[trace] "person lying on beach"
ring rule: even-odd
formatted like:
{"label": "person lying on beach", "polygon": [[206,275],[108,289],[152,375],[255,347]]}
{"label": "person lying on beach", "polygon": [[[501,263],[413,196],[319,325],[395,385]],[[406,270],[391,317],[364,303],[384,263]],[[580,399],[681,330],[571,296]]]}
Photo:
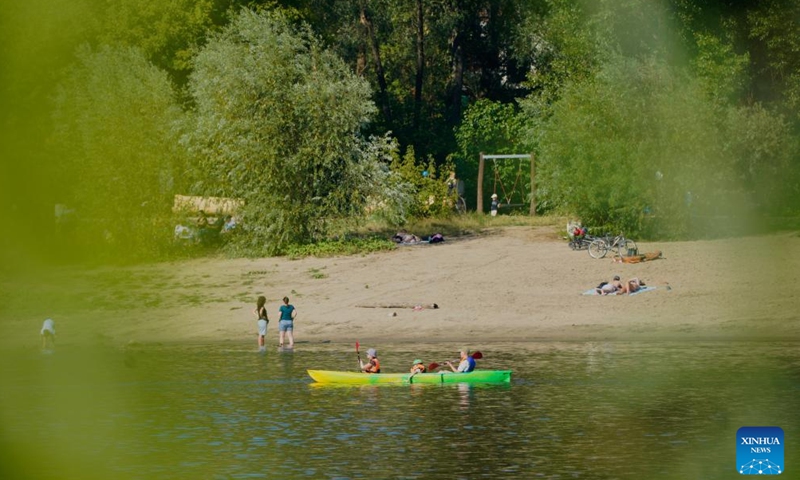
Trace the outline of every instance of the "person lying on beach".
{"label": "person lying on beach", "polygon": [[645,282],[638,279],[638,278],[634,277],[634,278],[629,279],[617,293],[618,294],[628,294],[636,292],[640,290],[644,285],[645,287]]}
{"label": "person lying on beach", "polygon": [[617,275],[613,277],[612,281],[607,283],[605,282],[601,283],[595,290],[598,295],[607,295],[617,293],[623,289],[624,287],[620,280],[620,277]]}

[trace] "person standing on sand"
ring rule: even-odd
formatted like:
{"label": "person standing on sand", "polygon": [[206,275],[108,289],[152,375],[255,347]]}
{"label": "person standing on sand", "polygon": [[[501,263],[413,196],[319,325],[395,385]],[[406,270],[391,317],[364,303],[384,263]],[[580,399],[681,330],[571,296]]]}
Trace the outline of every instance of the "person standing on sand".
{"label": "person standing on sand", "polygon": [[47,349],[49,345],[53,349],[55,345],[56,330],[55,332],[54,322],[51,318],[47,318],[44,322],[40,333],[42,340],[42,349]]}
{"label": "person standing on sand", "polygon": [[284,305],[281,306],[279,310],[280,314],[279,327],[279,347],[284,347],[284,340],[285,336],[288,336],[288,348],[293,348],[293,321],[296,317],[297,311],[293,305],[289,304],[289,298],[284,296],[283,301]]}
{"label": "person standing on sand", "polygon": [[265,338],[267,333],[267,329],[269,321],[265,304],[267,299],[263,296],[258,296],[257,303],[254,313],[257,319],[258,335],[258,342],[259,350],[261,351],[265,350]]}

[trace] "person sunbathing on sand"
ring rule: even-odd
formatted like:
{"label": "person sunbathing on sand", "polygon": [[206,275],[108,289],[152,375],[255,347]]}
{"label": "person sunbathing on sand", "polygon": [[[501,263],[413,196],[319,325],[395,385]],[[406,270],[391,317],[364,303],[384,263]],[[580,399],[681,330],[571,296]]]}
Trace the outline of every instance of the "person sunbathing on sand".
{"label": "person sunbathing on sand", "polygon": [[612,282],[607,283],[603,282],[595,289],[598,295],[607,295],[616,293],[624,289],[624,287],[622,284],[618,275],[613,277]]}
{"label": "person sunbathing on sand", "polygon": [[636,292],[640,290],[645,285],[644,281],[639,280],[639,279],[635,277],[628,280],[617,293],[620,294],[628,294]]}

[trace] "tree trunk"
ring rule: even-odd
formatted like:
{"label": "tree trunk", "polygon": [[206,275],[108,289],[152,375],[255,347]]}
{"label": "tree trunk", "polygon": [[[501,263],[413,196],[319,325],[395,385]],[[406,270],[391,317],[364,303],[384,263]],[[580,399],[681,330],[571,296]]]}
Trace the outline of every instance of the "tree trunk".
{"label": "tree trunk", "polygon": [[365,27],[369,40],[370,46],[372,51],[379,88],[379,97],[385,120],[389,123],[391,122],[391,113],[388,100],[387,85],[384,72],[382,65],[379,46],[372,21],[367,13],[366,5],[366,1],[362,1],[360,5],[360,22]]}
{"label": "tree trunk", "polygon": [[358,47],[356,62],[356,73],[359,77],[363,77],[366,69],[366,65],[367,61],[366,57],[366,53],[362,44],[359,44]]}
{"label": "tree trunk", "polygon": [[417,49],[415,86],[414,99],[414,129],[418,130],[420,123],[420,113],[421,109],[425,59],[424,52],[424,17],[423,0],[417,0],[417,20],[416,45]]}
{"label": "tree trunk", "polygon": [[464,67],[464,54],[462,44],[462,33],[456,32],[453,38],[451,49],[453,61],[453,79],[451,123],[455,125],[459,123],[461,116],[461,101],[463,85]]}

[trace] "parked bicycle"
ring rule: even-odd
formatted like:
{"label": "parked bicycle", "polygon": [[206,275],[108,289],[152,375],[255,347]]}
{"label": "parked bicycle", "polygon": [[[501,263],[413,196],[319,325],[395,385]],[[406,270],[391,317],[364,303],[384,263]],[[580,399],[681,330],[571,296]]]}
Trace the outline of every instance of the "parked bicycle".
{"label": "parked bicycle", "polygon": [[595,238],[587,235],[582,237],[573,239],[569,241],[568,246],[573,250],[580,250],[587,249],[591,243]]}
{"label": "parked bicycle", "polygon": [[620,234],[614,237],[608,236],[595,238],[588,246],[588,252],[591,257],[597,259],[604,258],[609,250],[614,251],[617,256],[628,256],[637,254],[638,249],[634,241]]}
{"label": "parked bicycle", "polygon": [[596,237],[587,234],[588,230],[579,223],[568,222],[567,227],[567,232],[569,240],[568,245],[573,250],[579,250],[586,249]]}
{"label": "parked bicycle", "polygon": [[570,235],[570,239],[568,243],[569,247],[573,250],[581,250],[588,249],[592,242],[602,237],[593,236],[586,233],[579,235]]}

